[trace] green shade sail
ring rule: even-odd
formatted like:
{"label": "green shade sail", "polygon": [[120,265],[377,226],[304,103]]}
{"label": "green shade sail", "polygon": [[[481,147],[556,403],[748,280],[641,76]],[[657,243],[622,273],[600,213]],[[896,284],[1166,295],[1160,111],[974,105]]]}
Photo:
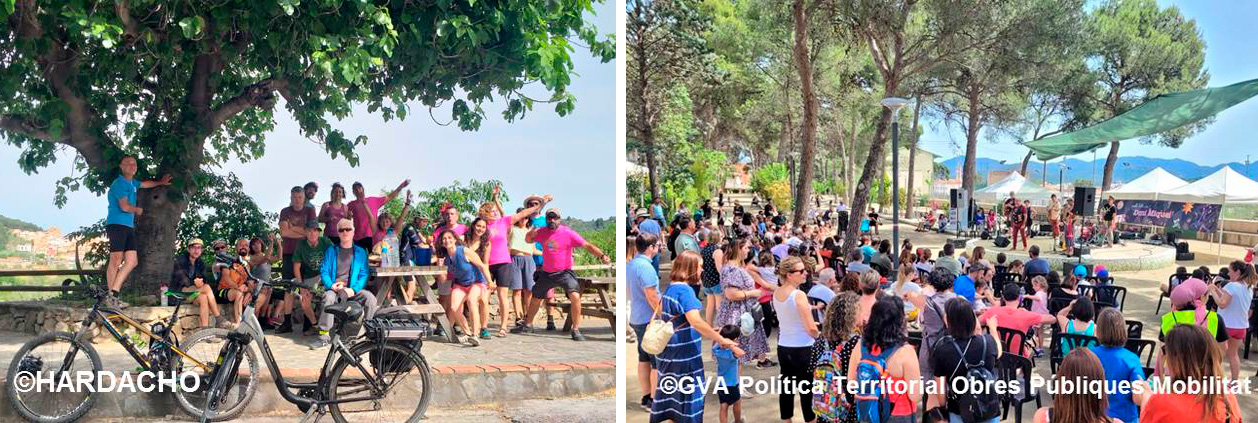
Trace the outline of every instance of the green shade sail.
{"label": "green shade sail", "polygon": [[1201,89],[1177,93],[1162,94],[1124,113],[1083,129],[1025,143],[1040,160],[1049,160],[1058,157],[1086,152],[1114,141],[1121,141],[1156,134],[1199,121],[1258,95],[1258,78],[1222,87]]}

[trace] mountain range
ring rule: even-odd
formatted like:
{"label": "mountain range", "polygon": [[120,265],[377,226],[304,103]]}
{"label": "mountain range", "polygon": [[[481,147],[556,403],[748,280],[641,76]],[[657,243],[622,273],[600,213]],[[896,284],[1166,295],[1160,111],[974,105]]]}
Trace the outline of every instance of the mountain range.
{"label": "mountain range", "polygon": [[[1226,166],[1253,179],[1258,179],[1258,164],[1247,166],[1245,162],[1235,162],[1212,165],[1202,165],[1181,159],[1168,159],[1139,156],[1120,157],[1114,169],[1114,180],[1119,183],[1133,180],[1158,167],[1182,179],[1191,182],[1206,176]],[[1063,161],[1050,162],[1047,166],[1050,183],[1056,183],[1059,178],[1069,183],[1080,179],[1093,180],[1095,163],[1096,186],[1100,183],[1103,174],[1105,159],[1101,158],[1094,161],[1068,158]],[[987,171],[1002,170],[1018,170],[1021,161],[1007,161],[1003,162],[993,159],[980,157],[975,159],[979,180],[985,179]],[[1028,179],[1041,180],[1044,169],[1044,164],[1033,159],[1028,166]],[[951,177],[955,178],[964,157],[958,156],[937,162],[950,169]],[[1064,173],[1059,173],[1063,164],[1067,167]]]}

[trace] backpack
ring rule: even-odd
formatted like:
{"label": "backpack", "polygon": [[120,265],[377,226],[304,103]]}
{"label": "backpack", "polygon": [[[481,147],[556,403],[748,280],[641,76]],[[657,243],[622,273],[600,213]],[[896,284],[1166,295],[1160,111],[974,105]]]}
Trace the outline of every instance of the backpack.
{"label": "backpack", "polygon": [[862,358],[858,365],[856,378],[859,384],[854,395],[858,420],[864,422],[884,422],[890,419],[893,406],[882,384],[874,382],[886,380],[888,376],[886,369],[886,362],[903,344],[874,354],[863,344],[861,350]]}
{"label": "backpack", "polygon": [[983,345],[983,358],[977,363],[973,364],[967,363],[965,354],[970,346],[973,336],[968,340],[964,351],[958,346],[956,340],[949,337],[949,341],[960,356],[960,361],[953,373],[963,365],[967,368],[964,377],[968,379],[981,381],[988,389],[984,389],[979,393],[968,393],[964,395],[954,395],[949,392],[949,397],[956,401],[963,421],[970,422],[986,421],[1001,415],[1000,397],[995,389],[991,389],[993,382],[997,381],[997,376],[986,368],[987,337],[978,336]]}
{"label": "backpack", "polygon": [[832,422],[841,422],[849,419],[855,411],[847,393],[845,384],[847,379],[840,374],[843,365],[840,351],[845,347],[845,343],[840,343],[832,349],[827,348],[820,356],[814,371],[814,387],[812,407],[815,414]]}

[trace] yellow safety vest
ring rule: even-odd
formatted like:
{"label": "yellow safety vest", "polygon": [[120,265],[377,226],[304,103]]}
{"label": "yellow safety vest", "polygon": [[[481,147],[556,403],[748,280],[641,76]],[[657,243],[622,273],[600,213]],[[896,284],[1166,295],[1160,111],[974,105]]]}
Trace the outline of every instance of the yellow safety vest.
{"label": "yellow safety vest", "polygon": [[[1180,311],[1172,311],[1165,314],[1161,317],[1161,332],[1164,336],[1177,324],[1196,324],[1196,310],[1182,310]],[[1212,336],[1216,336],[1218,327],[1218,317],[1217,313],[1206,311],[1207,315],[1205,321],[1207,330]]]}

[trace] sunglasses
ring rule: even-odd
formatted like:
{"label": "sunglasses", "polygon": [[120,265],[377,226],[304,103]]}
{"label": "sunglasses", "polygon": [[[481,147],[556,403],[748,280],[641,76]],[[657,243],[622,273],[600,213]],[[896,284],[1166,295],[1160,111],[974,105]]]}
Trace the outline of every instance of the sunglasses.
{"label": "sunglasses", "polygon": [[801,268],[799,269],[795,269],[788,271],[788,274],[791,274],[802,273],[806,271],[806,269]]}
{"label": "sunglasses", "polygon": [[342,228],[338,229],[338,232],[343,233],[347,232],[351,232],[355,229],[351,228]]}

